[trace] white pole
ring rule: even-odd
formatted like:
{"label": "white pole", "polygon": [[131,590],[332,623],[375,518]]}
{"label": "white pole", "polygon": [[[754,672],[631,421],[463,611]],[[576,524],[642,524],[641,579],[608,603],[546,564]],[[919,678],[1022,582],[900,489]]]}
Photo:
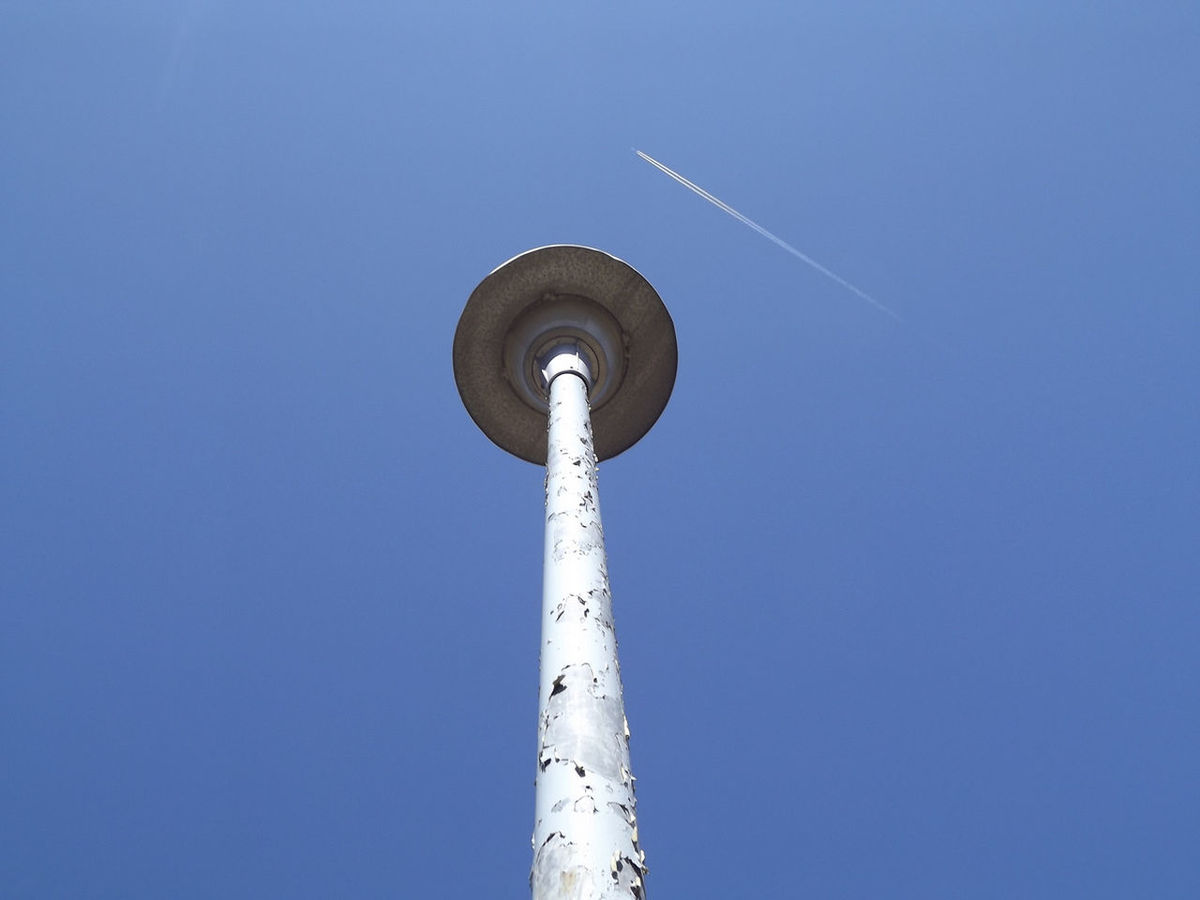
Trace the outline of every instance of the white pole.
{"label": "white pole", "polygon": [[544,358],[543,373],[549,384],[549,424],[546,489],[546,516],[539,707],[539,743],[531,881],[533,900],[611,900],[644,897],[645,855],[639,848],[633,781],[608,578],[587,394],[592,378],[587,364],[574,343],[558,347]]}

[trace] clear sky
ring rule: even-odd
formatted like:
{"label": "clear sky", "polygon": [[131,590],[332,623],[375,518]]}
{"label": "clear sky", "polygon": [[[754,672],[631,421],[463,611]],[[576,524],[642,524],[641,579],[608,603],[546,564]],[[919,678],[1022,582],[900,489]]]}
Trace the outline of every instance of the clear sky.
{"label": "clear sky", "polygon": [[[650,435],[599,473],[651,898],[1189,898],[1200,897],[1200,356],[1200,6],[1191,2],[340,3],[207,0],[0,3],[0,895],[9,898],[527,897],[533,805],[542,471],[495,448],[472,424],[455,393],[449,350],[468,293],[500,261],[546,243],[586,243],[628,260],[656,286],[676,320],[681,364],[672,401]],[[638,159],[633,146],[659,159],[897,311],[893,320]]]}

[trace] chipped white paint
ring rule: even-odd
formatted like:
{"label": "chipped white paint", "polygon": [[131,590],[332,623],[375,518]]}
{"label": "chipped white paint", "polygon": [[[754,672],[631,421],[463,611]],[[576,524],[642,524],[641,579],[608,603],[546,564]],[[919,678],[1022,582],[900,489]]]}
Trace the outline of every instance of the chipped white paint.
{"label": "chipped white paint", "polygon": [[539,705],[539,745],[531,885],[534,900],[611,900],[644,897],[645,857],[638,844],[633,775],[630,770],[628,726],[624,712],[589,415],[586,374],[571,360],[545,365],[550,382],[549,436],[546,487],[546,519]]}

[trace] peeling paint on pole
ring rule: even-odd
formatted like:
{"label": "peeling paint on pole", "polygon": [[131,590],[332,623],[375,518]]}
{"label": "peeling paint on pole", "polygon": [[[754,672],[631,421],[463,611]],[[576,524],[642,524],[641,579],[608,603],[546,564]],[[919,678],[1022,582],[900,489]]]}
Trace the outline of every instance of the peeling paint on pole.
{"label": "peeling paint on pole", "polygon": [[534,900],[611,900],[644,897],[645,857],[639,846],[633,778],[630,765],[628,724],[625,716],[598,495],[586,381],[578,372],[566,371],[551,380],[546,489],[546,520],[539,706],[539,741],[531,885]]}
{"label": "peeling paint on pole", "polygon": [[[674,385],[678,356],[674,326],[664,303],[649,282],[630,265],[598,249],[554,244],[522,253],[492,271],[470,295],[456,329],[453,350],[455,382],[465,407],[484,434],[504,450],[537,465],[546,462],[546,524],[534,853],[531,883],[535,900],[606,900],[644,897],[645,857],[640,849],[621,682],[596,483],[596,463],[629,449],[649,431],[666,406]],[[595,411],[599,444],[594,444],[590,418]],[[549,439],[545,403],[549,399]]]}

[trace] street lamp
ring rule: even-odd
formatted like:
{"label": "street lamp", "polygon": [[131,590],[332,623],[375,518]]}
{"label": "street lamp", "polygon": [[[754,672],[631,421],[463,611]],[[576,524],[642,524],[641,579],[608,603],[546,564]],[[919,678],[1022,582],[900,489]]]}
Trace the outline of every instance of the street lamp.
{"label": "street lamp", "polygon": [[471,293],[457,327],[453,351],[456,385],[471,418],[494,443],[520,458],[546,466],[546,505],[535,815],[531,884],[534,900],[644,898],[645,855],[639,844],[634,788],[596,478],[596,463],[631,447],[650,429],[665,407],[675,381],[677,350],[673,322],[655,290],[635,269],[608,254],[588,247],[557,245],[527,251],[497,268]]}

